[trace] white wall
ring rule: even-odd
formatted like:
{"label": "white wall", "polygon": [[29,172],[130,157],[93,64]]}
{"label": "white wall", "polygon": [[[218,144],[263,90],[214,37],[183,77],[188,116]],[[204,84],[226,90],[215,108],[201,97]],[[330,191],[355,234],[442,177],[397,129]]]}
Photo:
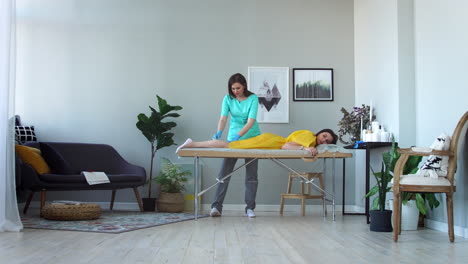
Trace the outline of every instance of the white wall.
{"label": "white wall", "polygon": [[[355,52],[355,82],[356,92],[355,105],[359,106],[363,104],[370,105],[372,101],[376,120],[383,124],[384,128],[395,136],[398,143],[399,139],[399,90],[398,31],[398,14],[396,2],[392,1],[359,0],[354,2]],[[365,150],[356,152],[356,167],[355,204],[360,207],[364,207],[365,183]],[[381,154],[387,148],[371,150],[371,167],[378,171],[381,165]],[[374,179],[371,172],[371,188],[374,184]]]}
{"label": "white wall", "polygon": [[[419,0],[411,1],[397,0],[387,1],[355,0],[356,105],[366,101],[373,97],[377,97],[376,110],[378,120],[389,124],[401,146],[408,146],[412,145],[427,146],[442,132],[452,133],[458,120],[467,109],[467,101],[468,91],[465,86],[467,79],[466,69],[468,38],[466,31],[468,20],[465,12],[468,8],[468,2],[453,0],[441,2],[436,0]],[[467,181],[464,176],[467,170],[466,160],[467,152],[466,137],[463,137],[460,146],[458,169],[456,176],[457,190],[454,200],[456,235],[468,236],[467,225]],[[446,212],[445,199],[441,199],[442,205],[430,214],[429,219],[442,223],[446,222]],[[382,68],[381,64],[388,64]]]}
{"label": "white wall", "polygon": [[354,19],[355,33],[355,77],[356,95],[355,104],[359,106],[362,104],[370,105],[371,101],[376,115],[376,120],[383,124],[387,131],[392,132],[398,140],[399,134],[398,109],[399,105],[398,96],[398,32],[396,27],[398,18],[397,7],[395,1],[385,1],[361,0],[354,3],[355,15]]}
{"label": "white wall", "polygon": [[[290,124],[261,124],[262,131],[286,135],[295,129],[308,129],[315,131],[325,127],[336,129],[341,107],[351,107],[354,103],[353,38],[353,11],[352,0],[311,1],[295,0],[291,1],[267,0],[248,1],[208,0],[199,1],[183,0],[171,1],[93,0],[45,0],[41,1],[26,0],[18,2],[18,30],[17,111],[24,123],[35,125],[41,141],[99,142],[113,145],[129,162],[149,168],[149,144],[135,126],[137,113],[149,112],[148,105],[155,106],[157,93],[171,104],[184,106],[175,131],[175,139],[178,144],[188,137],[200,140],[209,139],[216,129],[222,97],[227,93],[227,81],[230,75],[237,72],[247,75],[247,66],[318,67],[334,68],[335,97],[333,102],[294,102],[290,99]],[[260,161],[260,185],[257,204],[278,204],[279,194],[285,191],[287,172],[266,161]],[[243,204],[244,178],[237,175],[232,180],[226,203]],[[212,184],[220,166],[220,160],[205,160],[203,184]],[[108,201],[110,194],[96,192],[79,193],[75,197],[65,196],[59,198]],[[177,160],[173,147],[164,149],[157,155],[170,157],[173,161],[192,163],[192,160]],[[117,200],[133,201],[133,192],[117,195]],[[348,161],[350,185],[354,185],[353,178],[354,167]],[[296,161],[300,169],[309,170],[311,165]],[[204,203],[209,203],[214,195],[209,191],[204,197]],[[349,199],[354,199],[354,193],[348,189]],[[339,177],[337,191],[342,186]]]}
{"label": "white wall", "polygon": [[[417,125],[416,136],[418,145],[429,145],[441,132],[452,133],[459,119],[468,109],[468,91],[467,87],[468,79],[466,63],[468,59],[468,35],[466,29],[468,25],[468,18],[466,14],[468,7],[468,2],[461,0],[450,0],[442,2],[435,0],[415,0],[415,21],[416,89],[416,103]],[[468,236],[468,193],[467,166],[468,155],[465,136],[459,146],[458,168],[456,176],[457,188],[454,198],[454,217],[455,225],[462,227],[467,238]],[[445,198],[440,207],[431,214],[431,219],[446,222],[446,213]]]}

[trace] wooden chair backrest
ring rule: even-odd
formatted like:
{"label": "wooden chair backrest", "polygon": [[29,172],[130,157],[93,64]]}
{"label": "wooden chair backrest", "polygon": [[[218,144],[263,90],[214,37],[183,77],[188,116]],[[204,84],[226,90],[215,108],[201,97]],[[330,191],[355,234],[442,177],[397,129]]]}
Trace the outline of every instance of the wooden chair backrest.
{"label": "wooden chair backrest", "polygon": [[460,136],[466,123],[468,120],[468,110],[461,118],[456,127],[453,133],[451,140],[450,146],[450,150],[453,154],[453,156],[449,158],[448,172],[447,176],[449,181],[453,183],[454,174],[455,174],[457,167],[457,159],[458,153],[457,149],[459,141]]}

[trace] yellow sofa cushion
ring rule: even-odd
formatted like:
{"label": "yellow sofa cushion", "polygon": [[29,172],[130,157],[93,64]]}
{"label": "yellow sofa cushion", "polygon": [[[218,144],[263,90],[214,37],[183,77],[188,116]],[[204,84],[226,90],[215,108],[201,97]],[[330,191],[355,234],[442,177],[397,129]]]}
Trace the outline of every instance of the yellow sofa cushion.
{"label": "yellow sofa cushion", "polygon": [[24,163],[30,164],[36,171],[39,174],[43,174],[50,173],[50,169],[48,165],[42,156],[40,150],[35,148],[20,145],[16,145],[15,147],[16,151]]}

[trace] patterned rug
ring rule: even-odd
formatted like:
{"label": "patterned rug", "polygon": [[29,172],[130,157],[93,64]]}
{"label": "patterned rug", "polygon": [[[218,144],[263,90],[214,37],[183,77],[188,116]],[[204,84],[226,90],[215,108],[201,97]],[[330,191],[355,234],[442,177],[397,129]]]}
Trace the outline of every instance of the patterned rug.
{"label": "patterned rug", "polygon": [[[29,216],[22,216],[22,221],[24,228],[39,229],[63,230],[72,231],[95,232],[116,234],[151,227],[173,223],[194,219],[194,215],[187,213],[166,213],[144,212],[130,212],[116,211],[112,212],[108,211],[104,211],[99,219],[94,220],[74,221],[61,221],[47,220],[39,217],[39,215]],[[200,215],[197,217],[201,218],[209,215]]]}

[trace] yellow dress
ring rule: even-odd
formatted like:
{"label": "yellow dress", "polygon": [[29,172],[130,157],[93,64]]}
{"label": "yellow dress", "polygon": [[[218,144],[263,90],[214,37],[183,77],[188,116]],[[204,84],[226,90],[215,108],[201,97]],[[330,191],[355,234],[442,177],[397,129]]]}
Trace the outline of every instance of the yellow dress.
{"label": "yellow dress", "polygon": [[229,148],[238,149],[280,149],[285,143],[290,142],[294,142],[299,144],[305,147],[316,147],[316,137],[311,131],[305,130],[300,130],[292,133],[286,138],[270,133],[264,133],[258,136],[251,138],[243,140],[234,141],[229,144]]}

